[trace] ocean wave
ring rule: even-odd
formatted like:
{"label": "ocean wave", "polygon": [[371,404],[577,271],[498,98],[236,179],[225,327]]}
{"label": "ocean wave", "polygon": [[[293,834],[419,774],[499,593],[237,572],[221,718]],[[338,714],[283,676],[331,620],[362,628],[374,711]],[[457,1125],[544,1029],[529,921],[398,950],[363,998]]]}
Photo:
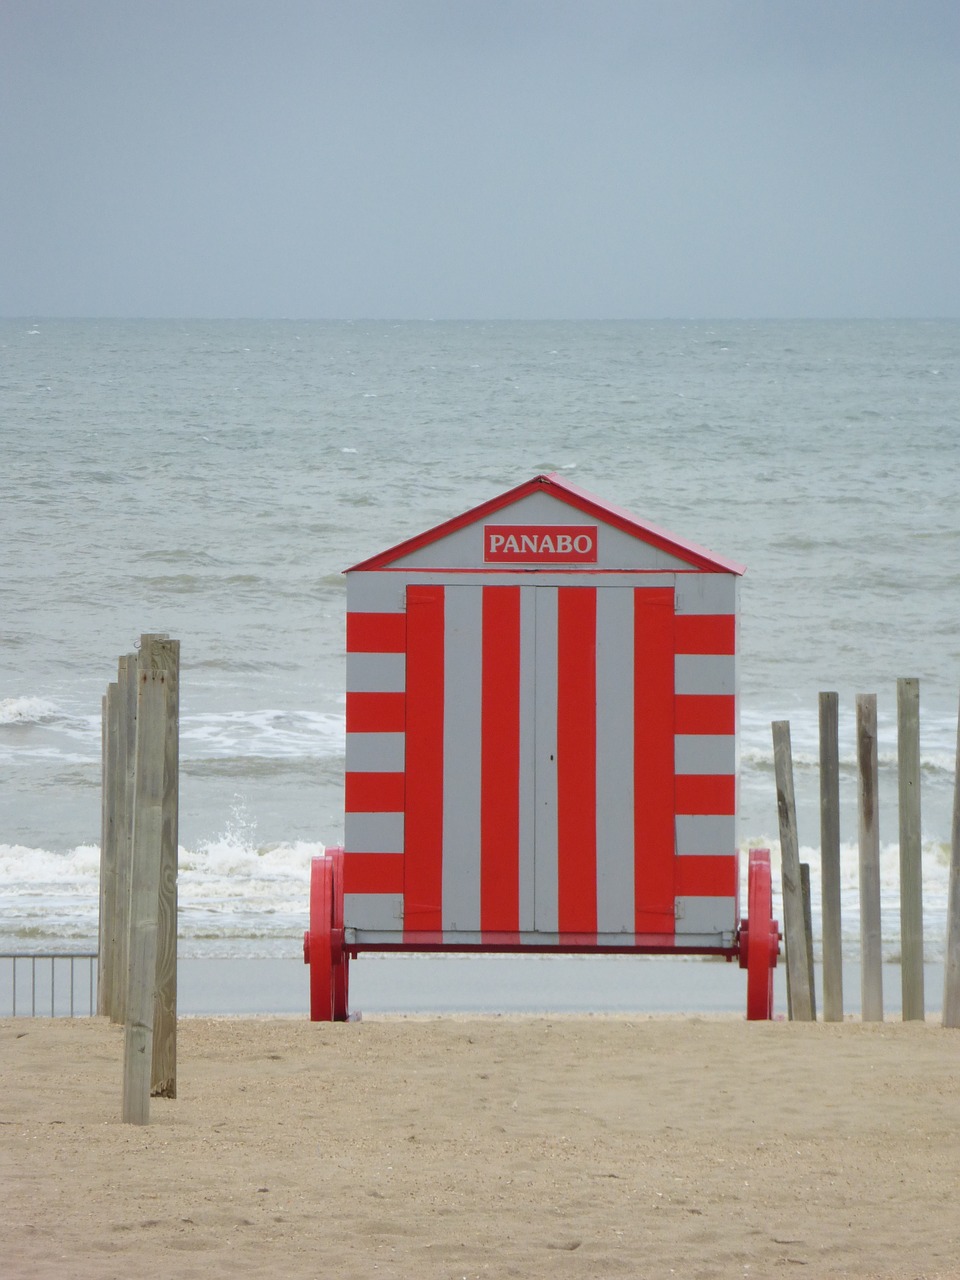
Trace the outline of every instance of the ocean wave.
{"label": "ocean wave", "polygon": [[56,704],[44,698],[26,696],[0,699],[0,725],[39,724],[48,724],[57,722],[64,714]]}
{"label": "ocean wave", "polygon": [[[928,754],[921,754],[920,765],[921,773],[934,777],[953,778],[956,762],[955,755],[947,752],[933,752]],[[741,765],[766,773],[774,773],[774,755],[772,750],[755,747],[742,747],[740,755]],[[815,754],[808,751],[801,750],[790,752],[795,772],[819,772],[819,751]],[[855,754],[840,754],[838,763],[841,774],[856,776],[858,770],[858,762]],[[898,754],[894,751],[878,753],[878,769],[882,771],[898,771]]]}
{"label": "ocean wave", "polygon": [[181,718],[181,742],[186,749],[184,754],[203,759],[215,757],[220,759],[253,755],[264,757],[307,757],[344,755],[345,718],[329,713],[265,709],[246,712],[207,713],[201,716],[185,716]]}

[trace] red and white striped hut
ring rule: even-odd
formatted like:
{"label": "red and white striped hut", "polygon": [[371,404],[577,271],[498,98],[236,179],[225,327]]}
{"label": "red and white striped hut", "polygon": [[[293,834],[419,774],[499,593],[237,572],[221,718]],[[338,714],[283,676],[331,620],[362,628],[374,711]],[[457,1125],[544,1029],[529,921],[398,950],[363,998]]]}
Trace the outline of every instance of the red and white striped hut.
{"label": "red and white striped hut", "polygon": [[[744,568],[620,511],[555,475],[542,475],[347,570],[347,664],[345,842],[315,867],[312,912],[333,930],[332,963],[319,966],[319,1017],[346,1017],[346,958],[363,950],[578,950],[739,954],[737,811],[738,730],[737,675],[738,585]],[[317,935],[313,951],[329,949]]]}

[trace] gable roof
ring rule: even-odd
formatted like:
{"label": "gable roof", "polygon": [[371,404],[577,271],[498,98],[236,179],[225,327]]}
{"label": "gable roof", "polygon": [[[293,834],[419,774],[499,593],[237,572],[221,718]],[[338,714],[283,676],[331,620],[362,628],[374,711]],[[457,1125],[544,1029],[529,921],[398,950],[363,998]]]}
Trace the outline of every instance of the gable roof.
{"label": "gable roof", "polygon": [[723,572],[741,576],[746,572],[743,565],[719,556],[696,544],[685,541],[654,525],[638,519],[622,509],[607,503],[556,474],[540,474],[469,510],[350,567],[345,572],[377,570],[387,568],[411,553],[440,540],[505,508],[534,493],[543,492],[577,510],[674,556],[694,569],[710,572]]}

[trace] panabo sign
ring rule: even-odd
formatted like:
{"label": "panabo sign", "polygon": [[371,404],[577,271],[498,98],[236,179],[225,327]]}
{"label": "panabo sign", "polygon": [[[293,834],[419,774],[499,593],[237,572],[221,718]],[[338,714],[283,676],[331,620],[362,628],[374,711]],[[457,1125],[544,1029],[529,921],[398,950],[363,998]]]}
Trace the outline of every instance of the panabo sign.
{"label": "panabo sign", "polygon": [[538,563],[567,562],[596,563],[598,556],[598,527],[577,525],[485,525],[484,530],[484,562]]}

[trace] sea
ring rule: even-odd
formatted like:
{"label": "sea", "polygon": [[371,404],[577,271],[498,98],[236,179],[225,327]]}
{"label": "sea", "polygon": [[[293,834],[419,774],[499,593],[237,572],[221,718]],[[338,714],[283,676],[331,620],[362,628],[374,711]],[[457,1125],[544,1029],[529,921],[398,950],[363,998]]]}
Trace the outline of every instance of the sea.
{"label": "sea", "polygon": [[858,692],[878,695],[883,956],[895,962],[900,950],[896,690],[902,676],[920,680],[925,959],[943,961],[960,680],[960,321],[393,322],[74,320],[0,320],[0,951],[82,950],[97,945],[102,697],[122,654],[134,652],[142,632],[165,632],[181,640],[180,954],[189,959],[296,958],[307,922],[310,857],[343,836],[345,568],[542,472],[556,472],[611,503],[747,566],[741,597],[740,850],[769,846],[779,887],[779,842],[771,722],[790,721],[802,859],[811,865],[816,948],[820,935],[818,692],[840,695],[842,894],[844,954],[859,955],[858,832],[854,705]]}

